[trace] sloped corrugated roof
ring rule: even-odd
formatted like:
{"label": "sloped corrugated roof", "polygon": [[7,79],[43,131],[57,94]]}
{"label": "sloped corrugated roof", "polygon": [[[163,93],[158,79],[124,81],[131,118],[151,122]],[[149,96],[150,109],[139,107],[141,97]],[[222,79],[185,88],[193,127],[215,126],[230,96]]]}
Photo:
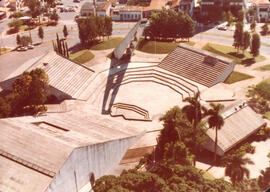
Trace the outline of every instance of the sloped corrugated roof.
{"label": "sloped corrugated roof", "polygon": [[[113,120],[110,118],[102,116],[93,110],[93,113],[86,115],[77,112],[57,113],[48,114],[44,116],[32,117],[30,116],[14,118],[0,119],[0,125],[1,129],[0,140],[0,190],[7,191],[16,191],[16,189],[29,192],[41,192],[47,187],[55,175],[58,172],[75,148],[93,145],[106,142],[127,139],[143,134],[144,131]],[[14,175],[15,180],[20,180],[12,189],[12,183],[10,175],[17,171],[24,175],[19,179]],[[10,190],[4,190],[8,185]],[[7,165],[12,167],[2,167]]]}
{"label": "sloped corrugated roof", "polygon": [[[247,137],[249,136],[256,131],[265,124],[265,121],[248,106],[246,106],[242,108],[238,108],[238,110],[233,113],[225,118],[225,122],[223,127],[218,131],[218,146],[225,152],[227,151]],[[214,129],[210,129],[207,131],[207,135],[214,141],[215,141],[215,133]]]}
{"label": "sloped corrugated roof", "polygon": [[[211,87],[216,81],[226,70],[228,66],[234,64],[225,59],[221,58],[217,56],[211,56],[203,51],[193,48],[189,46],[184,46],[179,46],[164,58],[159,65],[162,68],[191,80],[208,87]],[[216,62],[212,64],[205,62],[206,57],[216,61]]]}
{"label": "sloped corrugated roof", "polygon": [[34,63],[26,69],[23,68],[21,71],[17,71],[9,76],[6,80],[0,83],[0,87],[3,89],[7,89],[7,88],[11,89],[13,83],[18,77],[18,75],[22,74],[25,70],[30,71],[36,68],[42,68],[47,74],[49,78],[49,85],[66,94],[74,98],[79,98],[81,93],[83,92],[88,85],[91,77],[94,73],[94,71],[87,67],[76,63],[59,55],[52,51],[47,54]]}

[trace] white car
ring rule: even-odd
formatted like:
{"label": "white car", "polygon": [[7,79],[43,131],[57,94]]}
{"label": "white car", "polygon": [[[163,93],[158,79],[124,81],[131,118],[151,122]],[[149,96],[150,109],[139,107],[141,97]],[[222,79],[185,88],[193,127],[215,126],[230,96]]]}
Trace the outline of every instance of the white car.
{"label": "white car", "polygon": [[217,27],[218,30],[222,30],[226,31],[228,28],[229,27],[225,26],[222,25]]}
{"label": "white car", "polygon": [[27,51],[29,49],[26,47],[19,47],[18,46],[17,51]]}
{"label": "white car", "polygon": [[30,49],[34,49],[34,46],[32,45],[28,45],[27,48]]}

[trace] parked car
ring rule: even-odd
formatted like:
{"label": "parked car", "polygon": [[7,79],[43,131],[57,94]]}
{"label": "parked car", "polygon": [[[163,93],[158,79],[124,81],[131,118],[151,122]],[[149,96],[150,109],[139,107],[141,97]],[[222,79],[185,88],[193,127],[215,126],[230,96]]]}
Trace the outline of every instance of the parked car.
{"label": "parked car", "polygon": [[73,0],[74,3],[80,3],[80,0]]}
{"label": "parked car", "polygon": [[69,6],[66,8],[68,12],[75,12],[76,11],[74,7],[73,6]]}
{"label": "parked car", "polygon": [[55,5],[63,5],[63,2],[59,1],[55,3],[57,4]]}
{"label": "parked car", "polygon": [[217,28],[218,30],[222,30],[226,31],[228,29],[227,26],[218,26]]}
{"label": "parked car", "polygon": [[27,51],[29,49],[26,47],[19,47],[18,46],[17,51]]}
{"label": "parked car", "polygon": [[32,45],[28,45],[27,48],[30,49],[34,49],[34,46]]}

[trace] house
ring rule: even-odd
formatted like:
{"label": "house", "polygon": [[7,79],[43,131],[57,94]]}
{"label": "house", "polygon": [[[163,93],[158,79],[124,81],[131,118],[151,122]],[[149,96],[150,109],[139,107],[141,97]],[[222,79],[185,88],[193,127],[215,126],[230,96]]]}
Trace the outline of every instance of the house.
{"label": "house", "polygon": [[82,6],[80,11],[80,15],[83,16],[94,16],[96,14],[95,5],[91,2],[85,2]]}
{"label": "house", "polygon": [[97,16],[105,16],[103,17],[108,16],[110,16],[110,13],[112,5],[112,0],[108,0],[106,1],[102,4],[98,6],[97,5],[96,13],[97,11]]}
{"label": "house", "polygon": [[141,19],[142,17],[143,7],[135,6],[127,6],[123,7],[118,10],[113,10],[112,15],[112,19],[118,21],[137,21]]}
{"label": "house", "polygon": [[30,116],[2,119],[0,121],[1,132],[0,137],[1,142],[0,149],[0,170],[1,174],[0,181],[0,191],[16,192],[20,191],[27,192],[77,192],[84,187],[88,185],[88,191],[92,190],[90,182],[106,174],[110,173],[118,164],[128,149],[131,146],[144,135],[145,131],[136,129],[126,124],[121,123],[99,114],[97,110],[92,109],[91,115],[85,116],[77,112],[55,113],[47,113],[47,115],[35,117]]}
{"label": "house", "polygon": [[255,11],[256,16],[254,17],[256,17],[256,21],[262,23],[269,22],[270,20],[270,2],[266,0],[253,0],[252,3],[251,9],[252,7]]}
{"label": "house", "polygon": [[188,14],[192,17],[193,17],[195,5],[195,0],[176,0],[169,2],[170,8],[175,9],[173,10],[177,11],[181,10]]}

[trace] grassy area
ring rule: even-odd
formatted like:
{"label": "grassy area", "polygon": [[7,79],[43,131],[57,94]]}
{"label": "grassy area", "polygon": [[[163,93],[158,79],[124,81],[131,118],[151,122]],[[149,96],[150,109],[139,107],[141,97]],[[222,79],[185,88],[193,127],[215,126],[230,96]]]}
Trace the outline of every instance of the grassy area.
{"label": "grassy area", "polygon": [[228,58],[234,60],[235,63],[241,64],[250,65],[256,62],[260,62],[265,60],[266,59],[264,56],[260,55],[253,59],[253,56],[247,51],[244,52],[240,51],[237,53],[237,51],[234,47],[230,46],[223,45],[217,44],[207,43],[202,49]]}
{"label": "grassy area", "polygon": [[136,49],[143,52],[154,54],[165,54],[169,53],[175,49],[178,45],[180,43],[168,42],[152,41],[148,40],[140,39],[137,45]]}
{"label": "grassy area", "polygon": [[230,74],[230,75],[225,81],[226,84],[230,84],[240,81],[252,78],[253,78],[255,77],[246,74],[234,71]]}
{"label": "grassy area", "polygon": [[78,63],[83,64],[89,61],[94,58],[94,54],[90,51],[86,49],[82,50],[81,50],[72,54],[70,54],[70,59]]}
{"label": "grassy area", "polygon": [[215,180],[215,177],[213,175],[206,171],[201,169],[200,171],[201,171],[204,178],[207,179],[211,180]]}
{"label": "grassy area", "polygon": [[92,46],[90,49],[93,50],[103,50],[115,48],[118,46],[123,39],[124,38],[119,37],[117,38],[112,38],[108,40],[107,39],[104,41],[99,41],[101,42],[97,44]]}
{"label": "grassy area", "polygon": [[217,33],[203,32],[202,34],[214,36],[227,37],[232,38],[230,37],[234,37],[231,35],[221,34]]}
{"label": "grassy area", "polygon": [[0,55],[2,55],[11,51],[11,49],[7,48],[0,48]]}
{"label": "grassy area", "polygon": [[[265,118],[269,120],[270,120],[270,111],[267,112],[263,114],[265,115],[263,115],[264,117]],[[270,157],[270,152],[269,154],[269,159]]]}
{"label": "grassy area", "polygon": [[[192,41],[187,41],[189,42],[182,42],[182,43],[186,44],[190,46],[194,46],[196,43]],[[180,43],[181,43],[181,42],[180,42]]]}
{"label": "grassy area", "polygon": [[264,80],[258,84],[256,86],[256,90],[260,96],[264,98],[265,99],[270,100],[270,78],[269,78],[265,80]]}
{"label": "grassy area", "polygon": [[265,71],[269,71],[270,69],[270,64],[267,65],[266,65],[256,68],[255,70]]}

